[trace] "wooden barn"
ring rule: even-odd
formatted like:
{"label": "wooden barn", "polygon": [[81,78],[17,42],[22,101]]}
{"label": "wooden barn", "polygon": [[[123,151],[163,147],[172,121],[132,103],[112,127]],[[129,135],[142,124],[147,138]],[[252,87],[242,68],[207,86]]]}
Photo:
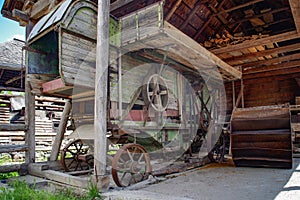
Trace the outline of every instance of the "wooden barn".
{"label": "wooden barn", "polygon": [[[208,162],[223,162],[228,153],[236,166],[292,168],[293,154],[298,152],[300,88],[299,46],[300,34],[299,1],[295,0],[145,0],[138,1],[128,0],[95,1],[91,0],[43,0],[31,1],[5,0],[1,12],[4,17],[17,21],[26,28],[26,75],[25,87],[26,97],[26,142],[28,146],[26,150],[26,166],[29,173],[65,183],[69,179],[68,184],[83,187],[89,178],[80,178],[75,175],[91,174],[100,185],[106,186],[110,173],[117,186],[128,186],[145,179],[150,174],[158,175],[184,170],[203,165]],[[60,129],[56,136],[49,163],[35,163],[35,132],[34,128],[35,96],[61,97],[69,100],[63,113]],[[152,161],[162,157],[173,157],[183,162],[173,169],[158,169]],[[72,120],[73,134],[71,143],[65,146],[61,145],[67,120]]]}

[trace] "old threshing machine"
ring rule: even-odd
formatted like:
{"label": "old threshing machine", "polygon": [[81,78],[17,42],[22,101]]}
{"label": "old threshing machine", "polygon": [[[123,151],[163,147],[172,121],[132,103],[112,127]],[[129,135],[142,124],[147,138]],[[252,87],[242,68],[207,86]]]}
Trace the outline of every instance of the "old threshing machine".
{"label": "old threshing machine", "polygon": [[[113,154],[112,165],[112,176],[118,186],[127,186],[145,179],[152,171],[150,159],[169,158],[177,159],[187,153],[190,157],[196,152],[198,157],[202,157],[210,151],[217,140],[224,121],[225,111],[225,94],[222,81],[229,81],[239,78],[239,72],[226,64],[163,19],[164,9],[163,2],[159,2],[118,19],[111,16],[110,23],[110,46],[109,50],[110,64],[106,67],[109,73],[107,116],[107,137],[111,144],[108,148],[108,154]],[[83,170],[93,166],[93,159],[94,89],[95,81],[97,17],[97,7],[93,2],[81,0],[77,1],[66,0],[36,24],[28,38],[28,76],[33,91],[37,94],[68,98],[72,98],[72,119],[75,129],[73,136],[74,140],[62,150],[61,158],[63,167],[66,171]]]}

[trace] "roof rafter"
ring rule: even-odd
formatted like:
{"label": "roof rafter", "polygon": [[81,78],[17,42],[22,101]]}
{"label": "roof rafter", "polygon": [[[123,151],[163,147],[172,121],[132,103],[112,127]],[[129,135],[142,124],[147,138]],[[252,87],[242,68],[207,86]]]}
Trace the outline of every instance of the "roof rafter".
{"label": "roof rafter", "polygon": [[227,13],[232,12],[232,11],[240,9],[254,4],[264,1],[265,0],[256,0],[243,4],[239,5],[229,9],[221,11],[212,15],[212,16],[216,16]]}
{"label": "roof rafter", "polygon": [[235,62],[237,61],[241,61],[255,57],[260,57],[267,56],[273,54],[278,54],[282,53],[287,52],[298,50],[300,50],[300,43],[295,43],[297,44],[294,44],[286,46],[275,48],[263,51],[256,52],[242,55],[240,56],[232,57],[225,59],[222,60],[230,64],[232,60],[233,61]]}
{"label": "roof rafter", "polygon": [[289,0],[290,5],[292,12],[292,13],[294,20],[297,32],[299,33],[300,31],[300,0]]}

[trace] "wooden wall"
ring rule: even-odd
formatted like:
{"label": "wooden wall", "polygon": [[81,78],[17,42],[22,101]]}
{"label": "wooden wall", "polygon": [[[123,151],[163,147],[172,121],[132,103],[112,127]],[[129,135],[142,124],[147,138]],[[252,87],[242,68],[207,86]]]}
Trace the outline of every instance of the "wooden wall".
{"label": "wooden wall", "polygon": [[[295,78],[300,78],[300,73],[293,73],[291,74],[279,75],[263,77],[261,76],[247,76],[243,79],[244,83],[244,97],[245,107],[250,107],[272,105],[281,104],[286,103],[295,104],[295,97],[300,95],[300,88],[297,84]],[[225,84],[227,96],[227,109],[228,111],[232,110],[232,83],[227,83]],[[240,81],[235,81],[235,89],[236,97],[237,99],[240,89]]]}

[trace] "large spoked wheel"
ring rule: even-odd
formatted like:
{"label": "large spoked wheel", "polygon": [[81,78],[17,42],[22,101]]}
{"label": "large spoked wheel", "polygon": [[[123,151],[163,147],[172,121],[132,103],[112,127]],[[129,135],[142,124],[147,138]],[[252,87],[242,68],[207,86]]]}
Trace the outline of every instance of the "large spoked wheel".
{"label": "large spoked wheel", "polygon": [[144,180],[147,179],[152,170],[150,162],[150,158],[148,154],[144,148],[140,145],[136,144],[127,144],[122,147],[117,153],[114,157],[112,163],[112,175],[115,182],[117,186],[122,187],[126,187]]}
{"label": "large spoked wheel", "polygon": [[168,91],[166,83],[163,78],[163,77],[158,74],[155,74],[151,75],[145,85],[143,93],[144,98],[147,104],[150,104],[155,110],[160,112],[165,111],[168,105],[169,98],[168,95]]}
{"label": "large spoked wheel", "polygon": [[90,147],[86,144],[83,143],[82,140],[78,139],[71,142],[62,150],[61,155],[61,163],[65,171],[69,172],[70,171],[76,171],[87,170],[93,168],[93,162],[94,158],[90,151]]}

